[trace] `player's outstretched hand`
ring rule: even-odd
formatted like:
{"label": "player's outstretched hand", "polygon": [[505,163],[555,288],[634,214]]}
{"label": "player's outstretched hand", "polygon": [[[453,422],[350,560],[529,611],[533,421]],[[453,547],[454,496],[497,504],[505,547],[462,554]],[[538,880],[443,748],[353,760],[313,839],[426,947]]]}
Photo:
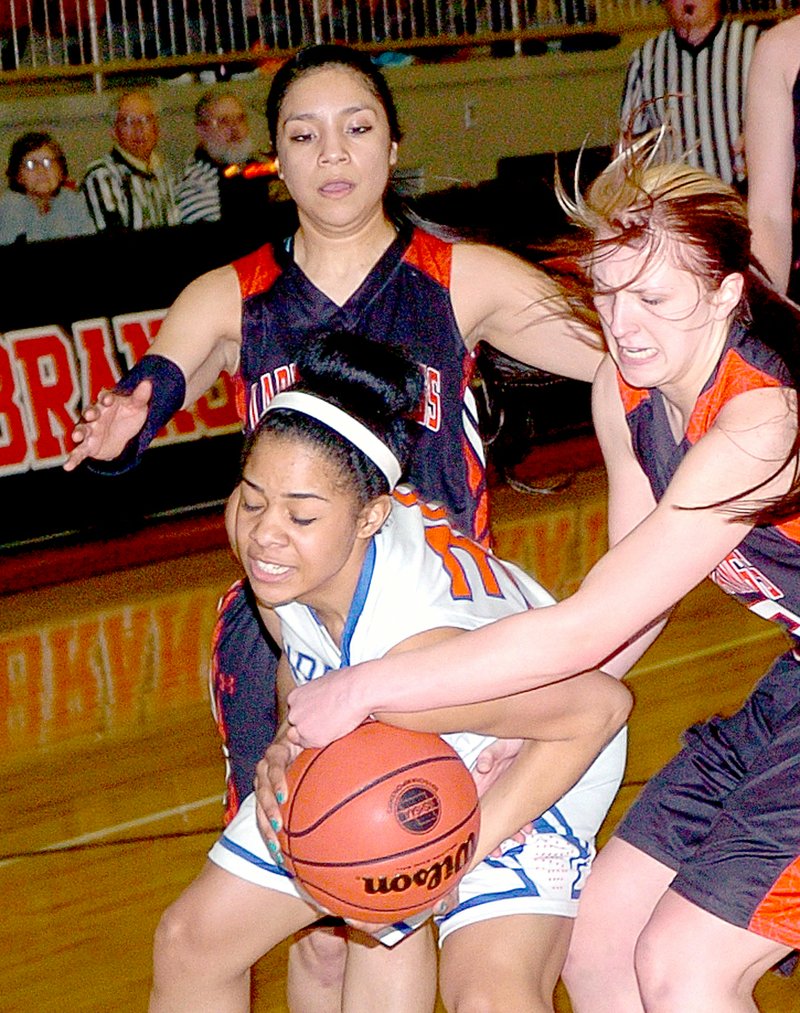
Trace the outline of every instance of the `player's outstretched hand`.
{"label": "player's outstretched hand", "polygon": [[324,679],[316,679],[292,689],[288,695],[288,705],[289,737],[292,742],[307,748],[324,746],[350,732],[369,716],[369,711],[365,710],[363,702],[353,698],[352,690],[354,683],[348,668],[327,673]]}
{"label": "player's outstretched hand", "polygon": [[258,826],[270,852],[278,864],[283,864],[277,833],[282,825],[282,817],[280,807],[286,800],[288,795],[286,772],[289,766],[302,749],[289,742],[285,735],[279,733],[257,765],[254,786],[256,797],[256,814]]}
{"label": "player's outstretched hand", "polygon": [[72,433],[72,439],[75,445],[64,464],[64,470],[71,471],[87,458],[109,461],[117,457],[123,450],[129,441],[140,432],[146,421],[149,403],[152,395],[152,382],[144,379],[129,395],[112,391],[101,391],[96,402],[84,411],[80,421]]}

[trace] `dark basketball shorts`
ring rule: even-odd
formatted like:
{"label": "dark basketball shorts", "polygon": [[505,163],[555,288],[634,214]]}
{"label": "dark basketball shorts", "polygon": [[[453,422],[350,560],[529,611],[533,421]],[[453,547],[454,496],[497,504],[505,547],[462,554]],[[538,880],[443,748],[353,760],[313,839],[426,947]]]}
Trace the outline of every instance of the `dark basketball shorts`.
{"label": "dark basketball shorts", "polygon": [[778,659],[737,713],[727,718],[716,717],[685,732],[683,750],[649,781],[615,832],[617,836],[677,872],[671,888],[690,901],[727,922],[796,949],[800,947],[800,663],[791,651]]}

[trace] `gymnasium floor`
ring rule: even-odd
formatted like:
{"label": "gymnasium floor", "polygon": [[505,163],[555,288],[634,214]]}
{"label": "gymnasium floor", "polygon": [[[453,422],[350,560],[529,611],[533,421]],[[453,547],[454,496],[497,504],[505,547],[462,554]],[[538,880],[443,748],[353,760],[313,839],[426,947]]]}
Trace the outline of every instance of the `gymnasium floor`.
{"label": "gymnasium floor", "polygon": [[[195,874],[219,828],[223,765],[207,702],[206,677],[215,600],[237,571],[216,534],[175,558],[5,594],[0,620],[1,773],[0,893],[6,902],[0,938],[0,1010],[4,1013],[124,1013],[146,1009],[152,933],[161,910]],[[636,698],[626,781],[606,825],[612,827],[644,779],[677,749],[679,731],[697,718],[734,708],[783,643],[779,633],[734,605],[707,582],[683,603],[668,629],[629,679]],[[501,487],[493,493],[498,551],[521,562],[559,595],[570,591],[604,547],[604,488],[602,472],[588,469],[560,493],[532,497]],[[254,1011],[283,1013],[284,948],[263,959],[254,975]],[[800,1010],[800,980],[767,975],[757,991],[760,1008],[768,1013]],[[57,558],[39,559],[39,579],[63,575]],[[95,546],[93,569],[105,569]],[[566,1013],[569,1004],[560,992],[558,1010]]]}

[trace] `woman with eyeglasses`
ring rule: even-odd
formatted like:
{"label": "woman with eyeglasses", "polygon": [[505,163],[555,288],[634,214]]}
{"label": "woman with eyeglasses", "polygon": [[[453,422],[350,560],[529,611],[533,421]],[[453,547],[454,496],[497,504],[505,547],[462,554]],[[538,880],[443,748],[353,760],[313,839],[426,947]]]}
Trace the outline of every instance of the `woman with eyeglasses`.
{"label": "woman with eyeglasses", "polygon": [[45,132],[29,132],[16,139],[12,146],[7,167],[8,191],[0,197],[0,244],[6,245],[18,241],[34,242],[90,234],[96,231],[83,195],[72,188],[69,182],[66,158],[60,144]]}

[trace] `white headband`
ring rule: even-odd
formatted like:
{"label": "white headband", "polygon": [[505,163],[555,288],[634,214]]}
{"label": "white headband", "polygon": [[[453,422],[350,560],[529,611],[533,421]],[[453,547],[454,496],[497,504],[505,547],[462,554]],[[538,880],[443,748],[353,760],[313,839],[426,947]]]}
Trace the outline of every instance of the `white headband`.
{"label": "white headband", "polygon": [[350,442],[378,467],[388,481],[391,491],[395,488],[402,474],[402,469],[398,460],[389,447],[361,423],[336,406],[314,395],[297,391],[285,391],[276,395],[267,406],[266,411],[278,408],[287,408],[297,411],[321,422]]}

